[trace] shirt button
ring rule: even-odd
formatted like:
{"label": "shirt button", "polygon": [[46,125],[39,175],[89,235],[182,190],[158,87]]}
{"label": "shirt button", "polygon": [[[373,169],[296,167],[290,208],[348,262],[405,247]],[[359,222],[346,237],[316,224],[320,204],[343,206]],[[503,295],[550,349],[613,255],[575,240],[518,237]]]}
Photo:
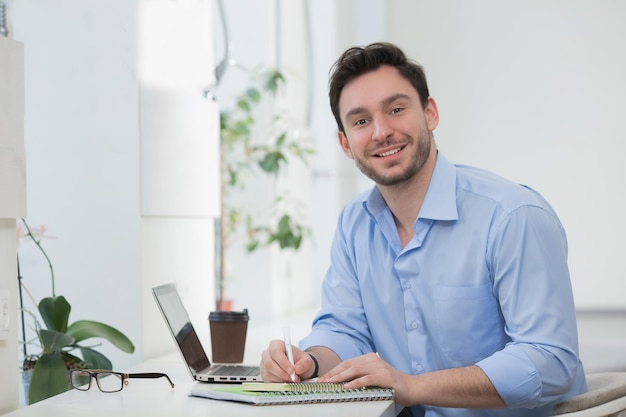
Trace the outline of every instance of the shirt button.
{"label": "shirt button", "polygon": [[417,364],[415,368],[415,369],[417,372],[421,372],[423,369],[423,368],[422,364]]}
{"label": "shirt button", "polygon": [[411,283],[407,281],[404,285],[405,289],[410,289],[412,285],[411,284]]}
{"label": "shirt button", "polygon": [[418,323],[416,322],[412,322],[411,324],[411,328],[413,329],[417,329],[418,327]]}

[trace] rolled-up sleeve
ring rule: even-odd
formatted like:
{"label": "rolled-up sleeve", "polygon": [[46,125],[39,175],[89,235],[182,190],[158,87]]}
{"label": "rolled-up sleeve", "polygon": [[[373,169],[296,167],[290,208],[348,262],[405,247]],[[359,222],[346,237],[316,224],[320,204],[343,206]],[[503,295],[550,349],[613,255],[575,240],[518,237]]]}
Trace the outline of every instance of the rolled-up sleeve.
{"label": "rolled-up sleeve", "polygon": [[562,398],[570,389],[576,379],[584,381],[582,369],[578,357],[578,342],[573,298],[567,264],[567,247],[565,235],[559,221],[551,211],[535,206],[522,206],[508,214],[493,230],[488,247],[487,259],[494,278],[494,294],[498,299],[506,325],[505,331],[511,340],[504,348],[477,363],[490,379],[497,391],[508,406],[530,408],[540,406]]}

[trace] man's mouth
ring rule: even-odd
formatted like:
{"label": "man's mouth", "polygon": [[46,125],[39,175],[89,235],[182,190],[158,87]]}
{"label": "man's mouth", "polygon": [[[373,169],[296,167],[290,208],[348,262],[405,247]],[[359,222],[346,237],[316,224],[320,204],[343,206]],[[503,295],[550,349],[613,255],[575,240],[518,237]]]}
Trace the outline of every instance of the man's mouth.
{"label": "man's mouth", "polygon": [[394,149],[378,154],[377,154],[374,156],[380,157],[384,157],[392,155],[397,153],[401,151],[404,147],[399,147]]}

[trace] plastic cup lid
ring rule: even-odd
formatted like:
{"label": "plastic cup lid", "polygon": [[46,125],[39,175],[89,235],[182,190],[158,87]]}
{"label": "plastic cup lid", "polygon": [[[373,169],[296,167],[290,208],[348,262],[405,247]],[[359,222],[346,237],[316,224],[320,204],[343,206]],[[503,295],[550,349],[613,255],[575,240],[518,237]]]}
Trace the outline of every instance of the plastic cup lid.
{"label": "plastic cup lid", "polygon": [[248,310],[244,309],[243,311],[216,311],[210,312],[209,317],[209,321],[248,321],[249,317]]}

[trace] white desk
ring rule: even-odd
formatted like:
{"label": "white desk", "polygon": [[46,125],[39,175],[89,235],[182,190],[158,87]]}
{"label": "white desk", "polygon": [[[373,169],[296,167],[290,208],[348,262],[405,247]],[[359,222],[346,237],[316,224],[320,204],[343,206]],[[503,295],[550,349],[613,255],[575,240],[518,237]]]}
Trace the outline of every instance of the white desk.
{"label": "white desk", "polygon": [[130,371],[133,372],[166,372],[175,384],[173,390],[164,378],[154,379],[131,379],[129,384],[119,393],[102,393],[94,386],[87,392],[72,390],[32,405],[4,415],[3,417],[69,417],[78,416],[101,417],[150,416],[221,417],[264,416],[270,417],[291,416],[308,417],[331,416],[392,417],[396,415],[395,404],[391,401],[265,406],[257,406],[191,397],[187,394],[194,383],[181,361],[172,356],[165,359],[149,361]]}

